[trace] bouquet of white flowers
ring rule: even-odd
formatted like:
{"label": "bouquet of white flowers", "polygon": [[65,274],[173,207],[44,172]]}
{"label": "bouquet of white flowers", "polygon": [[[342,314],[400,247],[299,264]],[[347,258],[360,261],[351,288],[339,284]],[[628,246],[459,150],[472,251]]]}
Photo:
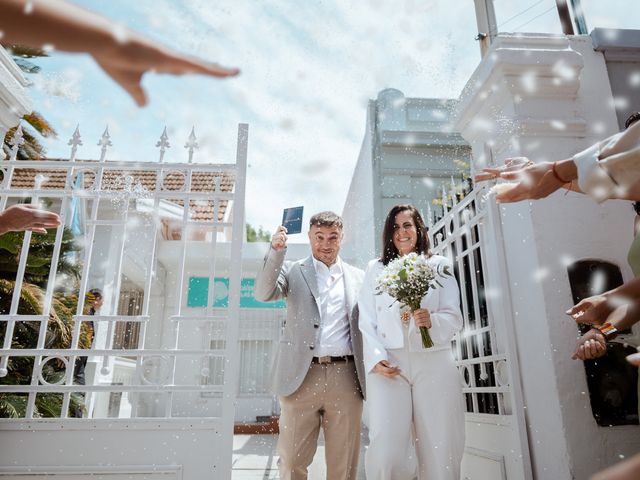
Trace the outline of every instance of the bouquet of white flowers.
{"label": "bouquet of white flowers", "polygon": [[[414,311],[420,308],[421,300],[428,291],[436,285],[443,286],[437,281],[438,276],[451,275],[447,266],[435,268],[428,263],[427,257],[421,254],[411,253],[389,262],[377,279],[376,294],[386,293],[397,301]],[[423,347],[428,348],[433,347],[433,342],[426,327],[420,327]]]}

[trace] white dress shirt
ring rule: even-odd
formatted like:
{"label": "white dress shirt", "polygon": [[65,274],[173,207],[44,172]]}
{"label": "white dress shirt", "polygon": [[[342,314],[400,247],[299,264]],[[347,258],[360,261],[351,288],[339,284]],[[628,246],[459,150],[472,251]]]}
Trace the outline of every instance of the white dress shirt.
{"label": "white dress shirt", "polygon": [[313,258],[319,295],[317,301],[321,319],[320,330],[318,335],[317,356],[335,356],[352,355],[352,350],[349,322],[345,296],[345,287],[342,263],[340,258],[330,267]]}

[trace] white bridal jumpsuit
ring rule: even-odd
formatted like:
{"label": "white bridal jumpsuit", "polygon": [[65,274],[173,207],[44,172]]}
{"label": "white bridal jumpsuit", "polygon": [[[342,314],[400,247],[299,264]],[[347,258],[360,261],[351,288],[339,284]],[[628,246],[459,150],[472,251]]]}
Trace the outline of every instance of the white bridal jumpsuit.
{"label": "white bridal jumpsuit", "polygon": [[[366,480],[410,480],[414,478],[417,459],[419,480],[459,480],[465,437],[463,396],[460,376],[455,366],[450,343],[454,335],[462,326],[459,291],[455,276],[438,277],[441,286],[430,289],[421,302],[421,307],[430,311],[432,325],[429,332],[435,346],[426,350],[423,346],[420,333],[412,317],[405,326],[400,318],[400,305],[387,294],[375,295],[376,280],[384,268],[379,259],[369,262],[359,300],[359,327],[363,334],[364,363],[367,374],[367,400],[370,442],[365,458]],[[388,360],[391,365],[400,367],[402,375],[391,379],[371,371],[380,360]],[[441,256],[434,255],[428,260],[434,267],[443,263],[449,265],[449,271],[453,273],[449,260]]]}

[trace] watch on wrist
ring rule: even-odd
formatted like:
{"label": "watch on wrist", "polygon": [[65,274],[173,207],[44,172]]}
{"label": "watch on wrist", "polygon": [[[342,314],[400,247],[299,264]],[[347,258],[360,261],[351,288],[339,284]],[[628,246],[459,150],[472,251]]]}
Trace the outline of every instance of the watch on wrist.
{"label": "watch on wrist", "polygon": [[613,339],[618,333],[618,332],[617,328],[610,323],[609,322],[605,322],[604,324],[594,327],[598,329],[607,341]]}

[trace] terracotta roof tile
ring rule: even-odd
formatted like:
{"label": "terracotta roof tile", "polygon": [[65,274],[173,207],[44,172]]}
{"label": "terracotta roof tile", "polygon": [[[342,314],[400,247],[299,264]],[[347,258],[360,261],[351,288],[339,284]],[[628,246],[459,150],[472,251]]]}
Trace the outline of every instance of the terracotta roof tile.
{"label": "terracotta roof tile", "polygon": [[[37,169],[16,167],[13,172],[11,187],[15,189],[35,189],[37,177],[41,176],[41,188],[47,190],[59,190],[65,188],[67,168],[49,168]],[[154,191],[156,187],[157,171],[153,170],[123,170],[106,168],[103,175],[102,189],[109,191],[124,191],[128,182],[134,185],[139,184],[147,190]],[[216,181],[220,181],[220,192],[232,192],[234,187],[234,175],[228,172],[221,172],[201,171],[193,170],[191,192],[216,192]],[[178,169],[169,171],[168,167],[161,185],[162,191],[184,192],[186,183],[186,173]],[[193,220],[208,221],[213,219],[214,207],[213,200],[190,200],[191,217]],[[90,169],[83,169],[83,182],[84,188],[90,188],[95,180],[95,173]],[[228,204],[228,200],[219,200],[218,216],[219,222],[223,219]],[[169,200],[181,206],[184,204],[181,200]]]}

